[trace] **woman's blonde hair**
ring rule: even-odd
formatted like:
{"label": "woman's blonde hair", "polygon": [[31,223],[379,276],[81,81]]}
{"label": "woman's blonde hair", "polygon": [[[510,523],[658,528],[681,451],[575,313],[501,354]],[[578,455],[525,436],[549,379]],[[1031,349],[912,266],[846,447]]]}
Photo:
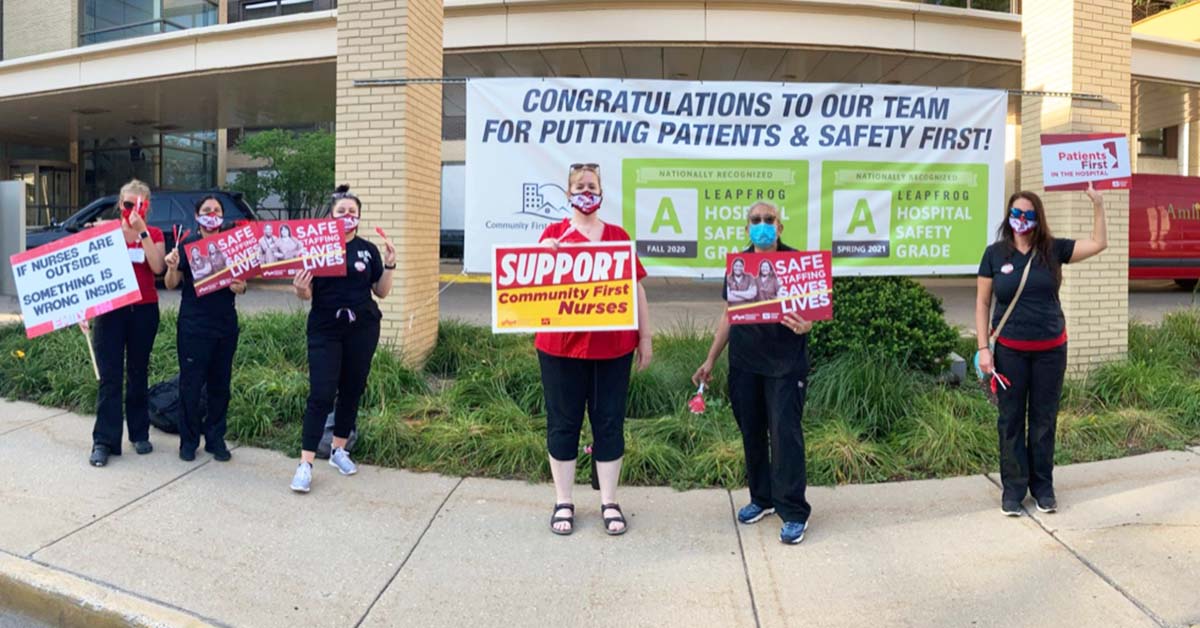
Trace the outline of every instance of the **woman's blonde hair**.
{"label": "woman's blonde hair", "polygon": [[576,179],[586,172],[594,174],[597,180],[597,184],[602,190],[602,179],[598,168],[584,166],[579,168],[574,168],[569,172],[568,181],[568,193],[571,186],[575,183]]}
{"label": "woman's blonde hair", "polygon": [[119,196],[123,197],[126,193],[131,193],[148,199],[151,193],[149,186],[140,180],[136,179],[132,179],[121,187]]}

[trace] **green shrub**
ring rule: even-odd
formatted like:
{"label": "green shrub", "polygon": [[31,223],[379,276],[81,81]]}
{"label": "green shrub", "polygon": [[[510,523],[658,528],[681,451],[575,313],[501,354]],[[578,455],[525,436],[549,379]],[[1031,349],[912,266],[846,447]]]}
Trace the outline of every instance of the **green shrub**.
{"label": "green shrub", "polygon": [[872,482],[887,480],[898,470],[896,457],[885,444],[869,440],[862,429],[845,420],[835,419],[819,423],[806,438],[808,482],[815,485]]}
{"label": "green shrub", "polygon": [[956,390],[934,389],[918,397],[907,421],[899,428],[896,440],[896,448],[910,467],[921,474],[928,474],[937,476],[981,473],[997,466],[998,446],[996,427],[997,411],[981,394],[973,394]]}
{"label": "green shrub", "polygon": [[913,368],[928,372],[939,372],[943,360],[957,345],[959,334],[945,322],[941,301],[913,279],[898,277],[839,278],[835,282],[836,298],[834,308],[834,320],[817,323],[812,332],[810,351],[815,364],[820,364],[845,354],[873,353],[902,361]]}
{"label": "green shrub", "polygon": [[893,427],[906,416],[919,392],[929,382],[926,377],[908,370],[898,357],[855,353],[846,353],[830,360],[814,370],[809,381],[807,402],[814,412],[842,418],[871,438],[887,436]]}

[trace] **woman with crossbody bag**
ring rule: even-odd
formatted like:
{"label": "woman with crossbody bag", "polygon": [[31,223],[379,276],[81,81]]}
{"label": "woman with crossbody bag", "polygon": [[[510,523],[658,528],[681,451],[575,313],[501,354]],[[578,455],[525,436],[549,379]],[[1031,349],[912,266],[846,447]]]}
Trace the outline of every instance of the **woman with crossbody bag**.
{"label": "woman with crossbody bag", "polygon": [[975,360],[980,374],[994,379],[999,409],[998,427],[1003,514],[1020,517],[1025,496],[1031,494],[1040,512],[1054,512],[1057,506],[1052,477],[1057,415],[1067,361],[1067,332],[1058,292],[1062,281],[1062,264],[1077,263],[1100,253],[1108,246],[1102,195],[1089,185],[1086,193],[1093,203],[1094,219],[1091,238],[1078,240],[1055,238],[1050,231],[1041,199],[1032,192],[1020,191],[1009,198],[1007,219],[999,227],[997,241],[985,250],[978,272],[976,314],[977,338],[990,340],[980,344]]}

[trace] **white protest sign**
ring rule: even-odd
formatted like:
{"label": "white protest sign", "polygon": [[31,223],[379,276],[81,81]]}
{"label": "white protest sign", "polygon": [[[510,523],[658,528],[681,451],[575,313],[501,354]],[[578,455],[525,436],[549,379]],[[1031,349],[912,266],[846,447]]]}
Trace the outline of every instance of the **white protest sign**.
{"label": "white protest sign", "polygon": [[1043,164],[1044,189],[1048,191],[1083,190],[1090,181],[1096,190],[1115,189],[1129,189],[1131,180],[1131,173],[1129,144],[1127,135],[1116,133],[1100,133],[1096,134],[1045,134],[1041,136]]}
{"label": "white protest sign", "polygon": [[68,326],[138,301],[140,292],[119,222],[113,221],[31,250],[10,256],[27,334],[31,338]]}

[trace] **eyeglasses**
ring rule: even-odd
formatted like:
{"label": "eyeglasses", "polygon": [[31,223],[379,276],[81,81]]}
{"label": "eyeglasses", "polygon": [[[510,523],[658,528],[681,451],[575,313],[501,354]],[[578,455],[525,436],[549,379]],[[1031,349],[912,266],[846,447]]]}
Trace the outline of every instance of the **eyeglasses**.
{"label": "eyeglasses", "polygon": [[1037,214],[1035,210],[1022,210],[1013,206],[1010,210],[1010,216],[1014,218],[1019,218],[1023,215],[1026,220],[1033,221],[1037,219]]}
{"label": "eyeglasses", "polygon": [[754,215],[750,215],[749,220],[750,224],[755,225],[759,224],[764,222],[769,225],[773,225],[776,224],[776,217],[771,215],[766,216]]}
{"label": "eyeglasses", "polygon": [[581,170],[598,171],[600,167],[599,164],[593,163],[575,163],[570,165],[571,172]]}
{"label": "eyeglasses", "polygon": [[131,210],[135,209],[136,205],[133,201],[123,201],[122,205],[125,210]]}

